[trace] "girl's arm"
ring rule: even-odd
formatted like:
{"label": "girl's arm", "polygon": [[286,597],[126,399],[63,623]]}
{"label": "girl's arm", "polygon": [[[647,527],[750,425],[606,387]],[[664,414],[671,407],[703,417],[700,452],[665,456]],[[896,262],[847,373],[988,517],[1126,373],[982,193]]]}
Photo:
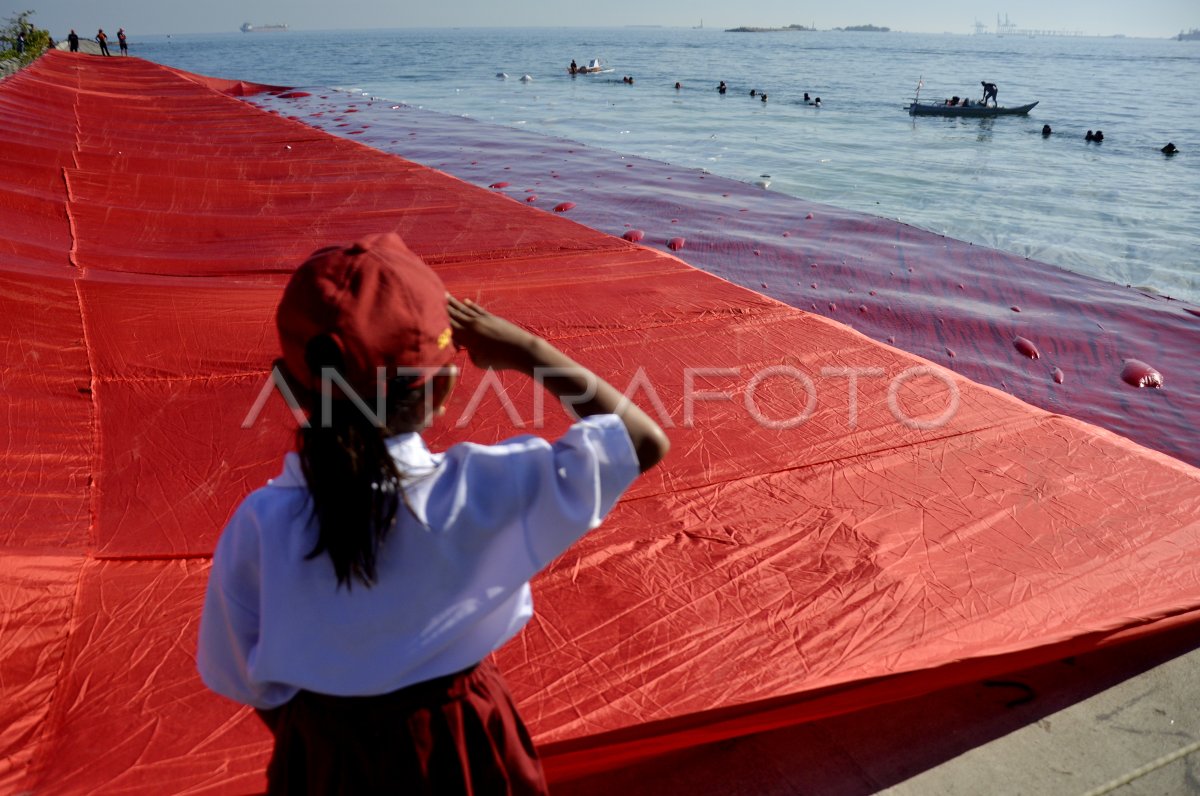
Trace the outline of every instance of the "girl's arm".
{"label": "girl's arm", "polygon": [[536,379],[568,409],[580,417],[598,414],[615,414],[621,418],[633,444],[641,471],[645,472],[663,459],[671,446],[664,432],[649,416],[596,374],[568,357],[549,342],[490,312],[470,300],[460,300],[448,295],[447,302],[455,343],[467,350],[476,367],[497,370],[514,370]]}

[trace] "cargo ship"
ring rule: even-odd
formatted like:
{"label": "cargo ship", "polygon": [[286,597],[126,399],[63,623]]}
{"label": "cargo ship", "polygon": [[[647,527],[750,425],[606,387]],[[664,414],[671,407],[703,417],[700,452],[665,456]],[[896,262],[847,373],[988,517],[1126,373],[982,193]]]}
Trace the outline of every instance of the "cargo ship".
{"label": "cargo ship", "polygon": [[248,22],[242,24],[240,29],[243,33],[256,32],[276,32],[288,30],[288,24],[254,25]]}

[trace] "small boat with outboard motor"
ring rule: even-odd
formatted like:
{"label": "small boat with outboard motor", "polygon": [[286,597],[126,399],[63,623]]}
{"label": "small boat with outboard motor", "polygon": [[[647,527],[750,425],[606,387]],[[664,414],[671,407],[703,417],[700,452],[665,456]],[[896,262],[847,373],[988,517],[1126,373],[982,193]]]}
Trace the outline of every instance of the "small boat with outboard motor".
{"label": "small boat with outboard motor", "polygon": [[1039,103],[1034,102],[1018,106],[991,106],[976,102],[955,104],[943,103],[927,103],[913,102],[909,107],[909,114],[915,116],[989,117],[1008,115],[1026,115]]}

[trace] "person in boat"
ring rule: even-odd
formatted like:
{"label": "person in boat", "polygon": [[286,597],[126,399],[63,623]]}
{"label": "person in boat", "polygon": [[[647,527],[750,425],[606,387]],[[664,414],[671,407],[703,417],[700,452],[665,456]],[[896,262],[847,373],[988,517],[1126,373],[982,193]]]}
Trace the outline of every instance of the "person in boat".
{"label": "person in boat", "polygon": [[725,94],[727,90],[726,82],[722,80],[717,88],[718,92],[721,94]]}
{"label": "person in boat", "polygon": [[1043,137],[1047,137],[1052,134],[1052,130],[1049,124],[1045,124],[1042,129],[1041,133]]}
{"label": "person in boat", "polygon": [[955,95],[948,99],[946,104],[951,107],[957,107],[960,101],[960,96]]}
{"label": "person in boat", "polygon": [[1165,146],[1162,147],[1160,151],[1165,155],[1169,156],[1174,155],[1179,151],[1177,147],[1172,142],[1168,142]]}
{"label": "person in boat", "polygon": [[998,94],[998,89],[996,84],[985,81],[980,81],[983,88],[983,95],[982,104],[986,106],[990,98],[994,105],[998,108],[998,102],[997,98]]}
{"label": "person in boat", "polygon": [[576,61],[573,58],[569,67],[569,73],[573,75],[579,71]]}

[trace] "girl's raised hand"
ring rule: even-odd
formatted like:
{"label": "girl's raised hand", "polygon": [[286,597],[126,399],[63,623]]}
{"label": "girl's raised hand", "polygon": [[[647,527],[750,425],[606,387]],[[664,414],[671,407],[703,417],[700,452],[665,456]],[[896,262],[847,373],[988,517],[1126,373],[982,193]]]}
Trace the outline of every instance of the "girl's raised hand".
{"label": "girl's raised hand", "polygon": [[483,369],[506,370],[510,369],[527,370],[530,366],[530,351],[539,338],[518,326],[492,313],[469,299],[461,300],[447,294],[447,306],[455,344],[467,350],[473,364]]}
{"label": "girl's raised hand", "polygon": [[658,463],[668,452],[670,444],[662,429],[641,409],[624,397],[620,392],[545,340],[488,311],[470,300],[459,300],[447,294],[447,306],[456,344],[467,350],[473,363],[481,368],[518,370],[534,378],[547,390],[561,400],[566,408],[577,417],[608,413],[618,415],[626,428],[643,472]]}

